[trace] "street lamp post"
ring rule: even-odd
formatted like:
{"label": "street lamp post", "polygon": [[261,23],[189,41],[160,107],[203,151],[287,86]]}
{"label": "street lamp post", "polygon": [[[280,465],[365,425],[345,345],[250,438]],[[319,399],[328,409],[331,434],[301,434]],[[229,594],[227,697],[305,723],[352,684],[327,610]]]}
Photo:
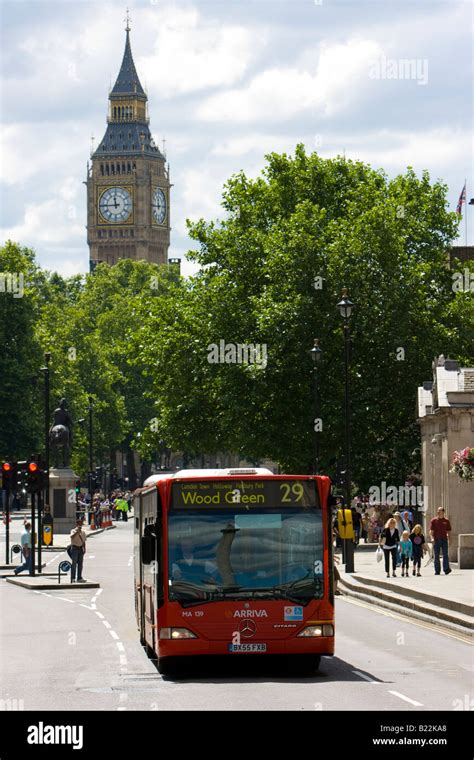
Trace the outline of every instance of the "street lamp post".
{"label": "street lamp post", "polygon": [[314,419],[313,423],[314,437],[314,457],[313,474],[317,475],[319,471],[319,429],[317,429],[317,423],[320,421],[317,419],[318,411],[318,385],[317,368],[322,356],[322,350],[319,345],[319,339],[315,338],[313,347],[309,352],[313,362],[313,374],[314,396]]}
{"label": "street lamp post", "polygon": [[40,369],[44,374],[44,437],[45,459],[45,469],[46,473],[45,482],[45,491],[44,502],[46,505],[49,501],[49,479],[50,457],[50,442],[49,437],[50,415],[50,375],[49,364],[51,357],[51,353],[49,352],[44,353],[45,366]]}
{"label": "street lamp post", "polygon": [[49,364],[51,357],[51,352],[45,352],[44,356],[45,364],[41,369],[44,375],[44,438],[45,460],[45,473],[43,497],[41,505],[41,495],[38,493],[38,571],[41,575],[42,569],[42,554],[41,550],[42,544],[42,509],[49,504],[49,480],[50,458],[50,440],[49,436],[50,416],[50,375]]}
{"label": "street lamp post", "polygon": [[[337,307],[344,321],[344,341],[345,345],[344,358],[345,403],[345,503],[345,508],[351,509],[351,461],[350,457],[351,439],[350,416],[349,377],[350,353],[350,334],[349,321],[355,304],[349,300],[347,288],[344,288],[342,292],[342,298]],[[344,538],[343,544],[346,572],[354,572],[354,544],[352,539]]]}
{"label": "street lamp post", "polygon": [[88,521],[91,525],[91,514],[93,499],[92,489],[93,467],[93,396],[88,396],[89,405],[88,409],[89,415],[89,469],[88,488],[90,500],[89,505],[89,519]]}

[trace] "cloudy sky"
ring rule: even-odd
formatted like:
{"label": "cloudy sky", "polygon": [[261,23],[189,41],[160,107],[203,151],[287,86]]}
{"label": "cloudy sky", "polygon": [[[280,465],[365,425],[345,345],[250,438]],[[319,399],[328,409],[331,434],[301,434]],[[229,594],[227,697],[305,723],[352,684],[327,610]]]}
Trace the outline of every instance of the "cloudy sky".
{"label": "cloudy sky", "polygon": [[[240,169],[255,177],[264,165],[264,154],[274,150],[292,152],[299,141],[327,158],[342,153],[385,169],[391,177],[411,164],[418,173],[426,167],[433,179],[441,178],[449,185],[449,198],[453,211],[467,176],[469,198],[474,196],[472,140],[472,2],[468,0],[197,0],[128,0],[132,21],[131,43],[139,76],[148,93],[152,132],[159,146],[165,137],[172,182],[172,256],[183,256],[192,245],[186,235],[185,218],[219,218],[222,183]],[[67,275],[88,270],[85,178],[93,134],[96,147],[105,132],[108,91],[118,75],[125,41],[124,20],[126,2],[0,0],[2,36],[1,67],[1,236],[35,248],[41,265]],[[474,208],[469,207],[469,243],[474,243]],[[464,220],[458,243],[464,245]],[[184,274],[193,270],[185,263]]]}

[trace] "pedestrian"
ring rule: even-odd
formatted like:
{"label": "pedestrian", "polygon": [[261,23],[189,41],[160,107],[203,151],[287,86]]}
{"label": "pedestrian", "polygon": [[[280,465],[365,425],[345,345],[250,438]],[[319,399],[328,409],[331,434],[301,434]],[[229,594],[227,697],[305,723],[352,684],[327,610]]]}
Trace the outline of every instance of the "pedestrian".
{"label": "pedestrian", "polygon": [[121,493],[115,503],[116,509],[119,513],[118,519],[120,520],[120,513],[122,517],[122,521],[128,521],[128,503]]}
{"label": "pedestrian", "polygon": [[337,530],[333,527],[333,567],[334,589],[334,595],[342,595],[342,592],[338,588],[338,583],[340,580],[340,574],[337,565],[340,561],[340,557],[336,553],[334,550],[334,545],[337,539],[338,535]]}
{"label": "pedestrian", "polygon": [[396,522],[396,526],[395,526],[399,533],[400,537],[402,533],[404,529],[404,527],[402,521],[400,512],[398,511],[397,511],[393,513],[393,518],[394,518]]}
{"label": "pedestrian", "polygon": [[410,534],[413,526],[413,523],[409,513],[406,509],[402,514],[401,518],[403,530],[407,530]]}
{"label": "pedestrian", "polygon": [[408,577],[409,573],[409,563],[412,558],[413,554],[413,546],[410,540],[410,534],[408,530],[404,530],[402,534],[401,540],[399,544],[399,551],[401,559],[402,577]]}
{"label": "pedestrian", "polygon": [[398,545],[400,540],[399,533],[396,527],[396,521],[394,517],[391,517],[386,523],[384,528],[380,535],[379,544],[384,549],[385,565],[385,570],[389,579],[390,575],[390,554],[392,558],[393,577],[396,577],[397,555]]}
{"label": "pedestrian", "polygon": [[445,518],[445,510],[440,507],[437,511],[437,517],[431,520],[430,529],[430,534],[434,544],[434,561],[435,575],[439,575],[441,570],[440,561],[440,551],[443,556],[443,570],[446,575],[452,572],[449,565],[448,548],[449,533],[451,532],[452,528],[449,520]]}
{"label": "pedestrian", "polygon": [[99,498],[94,499],[94,507],[95,525],[96,529],[100,529],[102,525],[102,517],[101,502]]}
{"label": "pedestrian", "polygon": [[83,569],[83,562],[86,549],[86,541],[87,537],[83,529],[83,523],[82,519],[76,519],[76,527],[70,531],[71,551],[71,558],[72,562],[71,569],[71,583],[76,583],[76,568],[77,570],[77,582],[86,582],[82,575]]}
{"label": "pedestrian", "polygon": [[22,552],[25,562],[14,569],[14,574],[17,575],[27,569],[32,576],[33,572],[33,556],[32,547],[31,524],[30,522],[25,522],[23,532],[22,531],[20,542],[21,542]]}
{"label": "pedestrian", "polygon": [[354,532],[354,541],[355,545],[358,545],[360,539],[361,523],[361,514],[357,511],[355,507],[351,507],[352,520]]}
{"label": "pedestrian", "polygon": [[368,543],[369,518],[366,512],[362,512],[361,523],[361,537],[364,541],[364,543]]}
{"label": "pedestrian", "polygon": [[422,556],[424,551],[425,540],[421,524],[416,524],[410,536],[410,541],[412,542],[413,552],[413,569],[412,573],[414,576],[421,577],[420,569]]}

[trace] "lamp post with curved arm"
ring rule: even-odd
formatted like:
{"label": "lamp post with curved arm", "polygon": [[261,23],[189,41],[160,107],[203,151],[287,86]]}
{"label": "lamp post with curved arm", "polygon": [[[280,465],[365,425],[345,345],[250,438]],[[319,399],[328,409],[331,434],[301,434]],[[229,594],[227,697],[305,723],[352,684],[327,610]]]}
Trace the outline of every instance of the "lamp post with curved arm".
{"label": "lamp post with curved arm", "polygon": [[[343,288],[341,301],[336,305],[344,322],[344,370],[345,392],[345,480],[345,508],[350,510],[351,506],[351,437],[350,414],[349,377],[350,353],[350,334],[349,321],[356,304],[349,300],[347,288]],[[354,544],[352,539],[343,539],[343,546],[346,572],[354,572]]]}

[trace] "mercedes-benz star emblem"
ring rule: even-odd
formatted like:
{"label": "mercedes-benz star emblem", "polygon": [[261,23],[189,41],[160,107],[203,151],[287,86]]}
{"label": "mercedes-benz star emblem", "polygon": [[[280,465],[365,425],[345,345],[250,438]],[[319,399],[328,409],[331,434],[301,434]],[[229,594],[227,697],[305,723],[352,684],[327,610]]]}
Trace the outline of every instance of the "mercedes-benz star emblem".
{"label": "mercedes-benz star emblem", "polygon": [[257,628],[256,624],[252,619],[247,619],[240,622],[239,630],[241,637],[246,638],[250,638],[254,636],[256,632]]}

